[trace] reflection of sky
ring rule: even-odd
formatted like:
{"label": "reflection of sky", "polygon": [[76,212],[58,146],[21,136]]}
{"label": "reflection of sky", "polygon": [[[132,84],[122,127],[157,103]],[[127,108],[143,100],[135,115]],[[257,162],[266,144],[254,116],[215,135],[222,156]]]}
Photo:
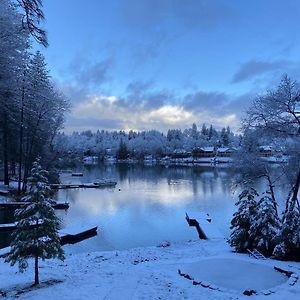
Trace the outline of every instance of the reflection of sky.
{"label": "reflection of sky", "polygon": [[[183,241],[197,238],[196,232],[193,228],[189,228],[185,220],[185,212],[191,213],[196,212],[205,212],[218,217],[222,215],[220,219],[222,227],[227,228],[233,209],[233,201],[230,193],[228,176],[227,172],[205,171],[201,169],[196,172],[191,168],[172,168],[129,166],[126,171],[119,172],[120,168],[112,166],[108,169],[102,166],[83,170],[85,176],[73,180],[85,182],[91,182],[97,178],[109,177],[117,180],[119,185],[114,189],[94,189],[60,190],[58,196],[59,200],[68,200],[71,205],[67,214],[62,216],[66,227],[76,227],[82,225],[98,225],[100,230],[96,238],[83,242],[96,249],[120,249],[148,245],[156,245],[165,240],[178,241]],[[72,177],[64,177],[65,181],[72,182]],[[225,213],[228,217],[224,218]],[[118,180],[121,175],[121,181]]]}
{"label": "reflection of sky", "polygon": [[[62,179],[66,182],[92,182],[98,178],[110,178],[118,181],[117,187],[112,189],[94,189],[60,190],[57,198],[71,202],[68,213],[60,212],[66,227],[98,226],[99,230],[99,236],[70,247],[70,251],[81,251],[121,249],[149,245],[157,245],[163,241],[185,241],[191,239],[197,239],[196,229],[188,227],[184,217],[186,212],[191,216],[200,212],[209,213],[215,225],[224,236],[228,236],[230,223],[233,212],[237,209],[234,205],[238,197],[239,191],[232,191],[231,186],[232,175],[229,169],[198,167],[171,167],[167,168],[158,166],[146,167],[138,165],[114,165],[108,166],[101,165],[80,169],[85,174],[81,178],[65,175]],[[264,184],[261,180],[254,185],[262,193]],[[279,190],[278,196],[282,196],[283,192]]]}

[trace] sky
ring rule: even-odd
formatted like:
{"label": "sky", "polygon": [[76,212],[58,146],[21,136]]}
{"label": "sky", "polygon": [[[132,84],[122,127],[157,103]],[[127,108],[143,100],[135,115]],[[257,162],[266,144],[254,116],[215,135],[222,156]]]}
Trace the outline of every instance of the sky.
{"label": "sky", "polygon": [[294,0],[158,0],[43,0],[46,20],[42,25],[48,31],[49,47],[43,50],[53,80],[71,102],[73,108],[67,117],[65,128],[66,132],[86,130],[146,130],[155,129],[165,132],[170,128],[189,128],[194,122],[200,127],[203,123],[212,124],[218,128],[228,126],[237,131],[240,127],[240,121],[252,100],[258,95],[276,86],[284,72],[296,80],[300,70],[299,48],[300,42],[299,28],[300,12],[300,1]]}

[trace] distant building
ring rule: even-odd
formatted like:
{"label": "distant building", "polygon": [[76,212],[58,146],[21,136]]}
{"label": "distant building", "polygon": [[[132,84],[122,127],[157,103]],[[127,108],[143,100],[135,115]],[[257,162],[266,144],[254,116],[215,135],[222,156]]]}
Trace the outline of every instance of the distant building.
{"label": "distant building", "polygon": [[216,153],[215,148],[213,147],[198,147],[193,149],[192,154],[194,158],[209,157],[215,157]]}
{"label": "distant building", "polygon": [[216,152],[216,156],[221,157],[231,157],[232,155],[237,149],[232,147],[220,147],[218,148],[217,148]]}
{"label": "distant building", "polygon": [[259,149],[259,155],[262,157],[269,157],[273,155],[273,153],[272,146],[266,145],[262,146],[260,146]]}

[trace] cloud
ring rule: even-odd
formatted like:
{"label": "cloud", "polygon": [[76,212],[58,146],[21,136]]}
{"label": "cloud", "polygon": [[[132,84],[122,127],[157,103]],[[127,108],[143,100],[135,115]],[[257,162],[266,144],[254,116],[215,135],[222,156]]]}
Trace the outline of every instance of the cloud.
{"label": "cloud", "polygon": [[274,71],[281,70],[290,66],[290,62],[289,62],[285,60],[274,61],[272,62],[255,60],[251,60],[241,65],[239,69],[234,75],[232,79],[232,83],[236,83],[251,79],[258,76]]}
{"label": "cloud", "polygon": [[109,80],[110,78],[109,74],[112,67],[114,63],[113,57],[108,57],[104,59],[100,60],[98,59],[94,59],[90,61],[83,56],[76,56],[72,61],[69,66],[69,73],[78,86],[86,88],[98,87]]}
{"label": "cloud", "polygon": [[141,111],[147,110],[156,109],[163,106],[168,104],[174,102],[174,98],[173,94],[169,91],[165,89],[160,90],[156,90],[153,81],[147,81],[145,82],[141,81],[134,81],[127,85],[126,94],[120,101],[121,106],[130,108],[135,110],[138,109]]}
{"label": "cloud", "polygon": [[166,91],[155,90],[153,82],[141,82],[135,81],[128,85],[125,95],[121,97],[98,94],[90,94],[81,89],[78,94],[75,87],[69,86],[64,89],[68,97],[71,95],[77,96],[76,101],[73,101],[73,109],[70,115],[67,119],[66,127],[66,131],[80,131],[90,129],[95,131],[99,129],[110,130],[150,130],[154,129],[165,132],[169,129],[176,128],[184,129],[195,123],[199,125],[203,123],[211,124],[220,128],[228,125],[232,128],[237,130],[240,126],[240,119],[243,110],[252,98],[252,95],[232,96],[225,93],[217,92],[208,92],[198,91],[193,94],[189,94],[180,99],[176,99],[170,92]]}
{"label": "cloud", "polygon": [[186,95],[183,102],[184,103],[184,107],[190,110],[197,111],[197,112],[202,111],[210,110],[211,111],[219,111],[221,107],[223,107],[224,103],[226,103],[229,101],[228,97],[229,96],[224,93],[218,92],[208,92],[198,91],[194,93]]}

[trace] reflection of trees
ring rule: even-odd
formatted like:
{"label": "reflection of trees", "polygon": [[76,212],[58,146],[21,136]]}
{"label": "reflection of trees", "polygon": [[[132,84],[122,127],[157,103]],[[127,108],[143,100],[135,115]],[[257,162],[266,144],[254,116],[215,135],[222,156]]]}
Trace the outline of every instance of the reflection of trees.
{"label": "reflection of trees", "polygon": [[[96,178],[113,178],[121,182],[128,181],[129,184],[133,184],[136,182],[145,181],[154,184],[165,182],[170,186],[177,186],[178,189],[191,188],[194,195],[205,194],[203,195],[215,194],[221,190],[224,194],[230,193],[231,177],[229,168],[223,168],[207,166],[198,166],[194,167],[188,166],[171,166],[167,167],[158,165],[146,166],[139,164],[128,164],[118,164],[106,165],[102,164],[95,166],[91,166],[87,169],[89,180],[92,180]],[[187,183],[190,187],[186,187]]]}
{"label": "reflection of trees", "polygon": [[126,164],[117,164],[116,167],[118,174],[119,179],[121,182],[127,179],[128,175],[127,177],[129,166]]}

